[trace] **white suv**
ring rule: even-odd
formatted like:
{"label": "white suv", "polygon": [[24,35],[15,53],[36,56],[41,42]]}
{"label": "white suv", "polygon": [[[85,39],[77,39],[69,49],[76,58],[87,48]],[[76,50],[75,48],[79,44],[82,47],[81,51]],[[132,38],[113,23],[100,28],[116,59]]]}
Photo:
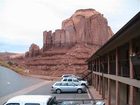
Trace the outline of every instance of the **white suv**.
{"label": "white suv", "polygon": [[72,82],[79,85],[83,85],[88,86],[88,82],[83,80],[78,80],[77,78],[73,77],[66,77],[68,78],[64,78],[60,81],[67,82]]}
{"label": "white suv", "polygon": [[51,105],[55,104],[56,105],[56,97],[54,97],[50,95],[19,95],[21,96],[16,96],[8,100],[4,105]]}

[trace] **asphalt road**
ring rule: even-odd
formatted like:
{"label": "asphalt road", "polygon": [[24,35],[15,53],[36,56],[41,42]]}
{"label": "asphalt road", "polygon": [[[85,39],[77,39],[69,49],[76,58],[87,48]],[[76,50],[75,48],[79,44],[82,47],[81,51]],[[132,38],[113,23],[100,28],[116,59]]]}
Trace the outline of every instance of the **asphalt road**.
{"label": "asphalt road", "polygon": [[29,77],[17,74],[18,73],[14,72],[11,70],[4,67],[0,66],[0,97],[2,97],[9,94],[22,89],[33,85],[37,83],[41,82],[44,80]]}
{"label": "asphalt road", "polygon": [[51,88],[52,84],[56,81],[47,81],[35,78],[33,78],[25,76],[20,75],[14,72],[13,71],[6,68],[0,66],[0,105],[6,101],[10,98],[15,96],[18,95],[24,94],[37,95],[51,95],[56,96],[57,99],[72,98],[70,99],[83,98],[81,99],[85,98],[89,98],[89,94],[87,93],[78,94],[76,93],[68,93],[56,94],[51,92]]}

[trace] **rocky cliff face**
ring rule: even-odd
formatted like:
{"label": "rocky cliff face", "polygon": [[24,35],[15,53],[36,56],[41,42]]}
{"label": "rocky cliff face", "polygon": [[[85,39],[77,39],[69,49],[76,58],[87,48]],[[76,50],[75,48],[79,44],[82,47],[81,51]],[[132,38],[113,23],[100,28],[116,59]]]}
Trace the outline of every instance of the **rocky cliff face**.
{"label": "rocky cliff face", "polygon": [[31,45],[28,52],[25,53],[25,57],[35,57],[41,54],[41,50],[40,50],[39,46],[33,43],[32,45],[31,43]]}
{"label": "rocky cliff face", "polygon": [[28,54],[27,52],[27,57],[31,57],[26,63],[27,67],[29,67],[30,71],[30,72],[38,74],[59,76],[65,73],[71,73],[78,74],[84,71],[87,71],[87,65],[85,61],[99,48],[110,38],[113,34],[109,26],[108,25],[107,21],[103,16],[103,15],[93,9],[80,9],[82,10],[77,10],[71,17],[67,19],[62,22],[62,28],[60,29],[55,30],[55,32],[49,31],[44,31],[43,34],[43,47],[41,51],[38,46],[33,44],[30,48]]}
{"label": "rocky cliff face", "polygon": [[113,34],[109,26],[108,25],[107,21],[103,16],[103,15],[93,9],[80,9],[82,10],[77,10],[70,18],[63,21],[62,24],[62,29],[59,29],[52,33],[51,31],[47,32],[46,30],[43,35],[44,37],[43,46],[44,50],[45,50],[52,47],[69,47],[73,46],[78,43],[84,43],[93,45],[98,46],[100,46],[104,44]]}

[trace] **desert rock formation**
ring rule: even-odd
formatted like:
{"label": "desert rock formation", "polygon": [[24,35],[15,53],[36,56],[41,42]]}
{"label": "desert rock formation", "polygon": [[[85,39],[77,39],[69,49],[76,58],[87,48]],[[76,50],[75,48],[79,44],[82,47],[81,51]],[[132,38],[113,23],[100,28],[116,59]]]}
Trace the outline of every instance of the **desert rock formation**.
{"label": "desert rock formation", "polygon": [[71,73],[78,74],[87,70],[87,65],[85,61],[90,57],[93,52],[94,52],[104,44],[113,34],[110,27],[108,26],[107,19],[103,17],[103,15],[93,9],[80,9],[75,12],[71,17],[67,19],[62,22],[62,28],[60,29],[55,30],[55,32],[49,31],[44,31],[43,34],[43,46],[42,50],[36,45],[32,44],[28,52],[26,54],[27,59],[26,64],[28,68],[29,66],[30,72],[35,73],[47,75],[55,75],[59,76],[63,74],[64,73]]}
{"label": "desert rock formation", "polygon": [[54,30],[56,31],[52,33],[52,31],[44,31],[43,36],[44,37],[43,44],[44,51],[48,49],[48,48],[55,47],[70,47],[75,45],[76,44],[84,43],[87,44],[100,46],[104,44],[112,35],[113,34],[109,26],[108,25],[107,21],[103,16],[103,15],[93,9],[80,9],[82,10],[77,10],[74,15],[73,15],[68,19],[64,20],[62,23],[62,29],[60,29]]}
{"label": "desert rock formation", "polygon": [[25,57],[34,57],[38,56],[41,52],[41,51],[38,45],[37,45],[33,43],[32,45],[31,43],[31,45],[28,52],[25,53]]}

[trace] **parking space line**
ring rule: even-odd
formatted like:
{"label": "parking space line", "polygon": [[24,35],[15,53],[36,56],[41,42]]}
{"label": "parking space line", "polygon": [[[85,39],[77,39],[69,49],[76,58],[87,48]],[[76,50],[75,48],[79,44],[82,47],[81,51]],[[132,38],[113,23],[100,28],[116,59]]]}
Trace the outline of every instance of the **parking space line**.
{"label": "parking space line", "polygon": [[18,95],[26,94],[30,92],[43,86],[51,82],[49,81],[43,81],[45,82],[38,83],[29,87],[23,89],[18,91],[2,97],[0,97],[0,104],[4,103],[5,102],[10,98],[15,96]]}

